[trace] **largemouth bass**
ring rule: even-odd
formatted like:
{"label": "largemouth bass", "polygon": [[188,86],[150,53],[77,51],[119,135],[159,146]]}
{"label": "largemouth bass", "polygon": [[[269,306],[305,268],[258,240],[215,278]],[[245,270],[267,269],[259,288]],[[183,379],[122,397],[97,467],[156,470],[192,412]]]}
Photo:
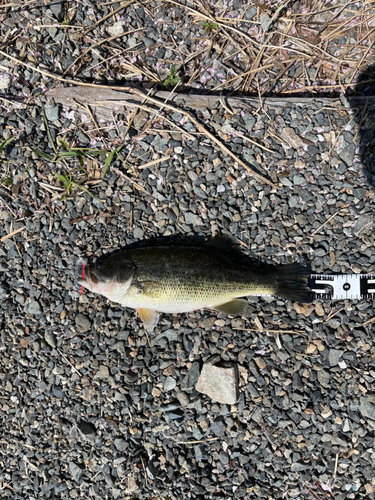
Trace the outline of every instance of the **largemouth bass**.
{"label": "largemouth bass", "polygon": [[223,239],[217,237],[200,246],[180,247],[163,246],[121,251],[97,263],[87,266],[84,271],[84,277],[78,280],[79,284],[92,292],[100,294],[123,306],[136,309],[147,330],[152,332],[158,321],[158,312],[167,313],[185,313],[204,308],[211,309],[232,315],[242,314],[248,302],[239,298],[253,295],[275,295],[288,299],[304,302],[311,302],[308,285],[309,268],[299,264],[281,265],[266,269],[256,269],[239,264],[243,256],[233,256],[233,244]]}

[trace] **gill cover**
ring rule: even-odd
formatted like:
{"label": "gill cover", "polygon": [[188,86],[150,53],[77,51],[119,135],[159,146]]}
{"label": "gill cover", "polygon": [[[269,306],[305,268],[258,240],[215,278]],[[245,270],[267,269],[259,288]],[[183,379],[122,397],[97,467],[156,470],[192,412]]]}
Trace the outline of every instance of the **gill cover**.
{"label": "gill cover", "polygon": [[114,301],[117,302],[127,293],[132,283],[136,273],[136,268],[133,262],[129,259],[124,258],[118,259],[118,255],[114,255],[90,265],[85,268],[85,277],[77,281],[92,292],[101,294]]}

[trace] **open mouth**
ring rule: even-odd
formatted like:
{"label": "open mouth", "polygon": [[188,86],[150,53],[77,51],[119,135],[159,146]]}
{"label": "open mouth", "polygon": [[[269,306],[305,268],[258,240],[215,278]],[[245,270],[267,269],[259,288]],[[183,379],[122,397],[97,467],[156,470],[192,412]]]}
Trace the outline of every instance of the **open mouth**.
{"label": "open mouth", "polygon": [[92,270],[86,267],[84,272],[81,278],[78,279],[78,283],[85,287],[86,288],[90,289],[92,284],[93,285],[97,285],[99,282],[99,280]]}

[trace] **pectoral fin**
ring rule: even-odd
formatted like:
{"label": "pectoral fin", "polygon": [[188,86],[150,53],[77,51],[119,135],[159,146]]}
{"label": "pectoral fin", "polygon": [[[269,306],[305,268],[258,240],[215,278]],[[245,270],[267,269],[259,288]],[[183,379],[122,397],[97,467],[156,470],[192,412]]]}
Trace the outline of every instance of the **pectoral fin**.
{"label": "pectoral fin", "polygon": [[246,300],[242,299],[234,299],[230,301],[216,306],[215,305],[214,309],[225,314],[234,315],[238,315],[242,314],[248,304]]}
{"label": "pectoral fin", "polygon": [[155,327],[158,323],[159,315],[156,311],[145,308],[138,308],[137,311],[141,320],[142,320],[147,331],[152,332]]}

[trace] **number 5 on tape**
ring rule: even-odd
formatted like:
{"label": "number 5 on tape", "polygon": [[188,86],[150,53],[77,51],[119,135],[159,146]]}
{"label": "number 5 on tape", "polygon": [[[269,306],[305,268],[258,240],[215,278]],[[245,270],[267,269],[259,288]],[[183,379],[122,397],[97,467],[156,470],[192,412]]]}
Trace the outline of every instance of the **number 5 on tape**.
{"label": "number 5 on tape", "polygon": [[362,274],[340,275],[334,275],[314,274],[310,276],[309,285],[313,298],[314,299],[339,300],[346,299],[366,299],[375,297],[375,274]]}

